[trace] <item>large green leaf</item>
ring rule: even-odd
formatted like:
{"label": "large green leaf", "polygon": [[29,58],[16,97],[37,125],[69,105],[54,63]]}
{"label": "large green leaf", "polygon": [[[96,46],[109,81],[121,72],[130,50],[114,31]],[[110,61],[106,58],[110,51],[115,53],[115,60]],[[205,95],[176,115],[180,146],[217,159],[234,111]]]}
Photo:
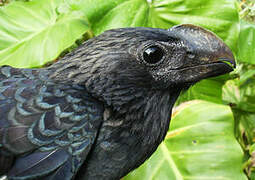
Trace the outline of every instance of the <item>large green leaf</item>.
{"label": "large green leaf", "polygon": [[197,83],[193,86],[189,88],[189,90],[182,93],[180,97],[178,99],[177,104],[179,104],[186,101],[197,99],[209,101],[220,104],[223,103],[222,98],[222,87],[225,83],[226,78],[227,76],[223,75],[225,76],[219,76],[221,77],[207,79]]}
{"label": "large green leaf", "polygon": [[244,62],[252,64],[255,64],[255,24],[253,24],[243,21],[241,21],[241,29],[239,38],[238,43],[238,59],[240,62]]}
{"label": "large green leaf", "polygon": [[124,180],[148,180],[152,179],[165,180],[169,179],[182,180],[186,180],[190,179],[195,180],[215,180],[219,179],[223,180],[240,180],[247,179],[242,170],[242,166],[243,152],[234,135],[234,120],[231,110],[228,106],[202,101],[191,101],[180,105],[173,114],[170,130],[167,134],[165,141],[160,146],[150,159],[139,168],[128,175]]}
{"label": "large green leaf", "polygon": [[25,2],[13,2],[8,5],[1,8],[0,11],[0,65],[11,65],[17,67],[36,67],[41,66],[48,62],[53,61],[64,50],[73,44],[77,38],[79,38],[88,30],[88,26],[82,14],[77,11],[70,11],[61,9],[65,0],[35,0],[37,1]]}
{"label": "large green leaf", "polygon": [[144,26],[162,28],[167,29],[174,25],[182,23],[191,23],[203,26],[211,30],[217,34],[234,50],[236,50],[236,44],[239,32],[238,23],[239,19],[235,0],[206,0],[208,1],[200,0],[149,0],[145,1],[137,0],[80,0],[81,4],[80,7],[88,18],[95,33],[99,34],[106,30],[111,28],[124,27]]}

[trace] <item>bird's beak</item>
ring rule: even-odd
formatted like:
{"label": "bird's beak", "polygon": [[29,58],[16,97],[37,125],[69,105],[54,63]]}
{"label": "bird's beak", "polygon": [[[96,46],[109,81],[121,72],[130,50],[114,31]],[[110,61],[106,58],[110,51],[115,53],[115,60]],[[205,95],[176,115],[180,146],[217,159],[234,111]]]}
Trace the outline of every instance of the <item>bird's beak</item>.
{"label": "bird's beak", "polygon": [[185,58],[182,66],[178,68],[178,73],[175,74],[179,74],[182,76],[179,80],[187,82],[196,82],[202,79],[215,76],[220,75],[231,72],[235,67],[236,65],[234,57],[231,51],[227,45],[218,37],[213,33],[203,28],[194,25],[188,24],[181,25],[175,26],[168,30],[174,34],[177,38],[182,40],[186,45],[184,46],[188,49],[186,51],[188,52]]}

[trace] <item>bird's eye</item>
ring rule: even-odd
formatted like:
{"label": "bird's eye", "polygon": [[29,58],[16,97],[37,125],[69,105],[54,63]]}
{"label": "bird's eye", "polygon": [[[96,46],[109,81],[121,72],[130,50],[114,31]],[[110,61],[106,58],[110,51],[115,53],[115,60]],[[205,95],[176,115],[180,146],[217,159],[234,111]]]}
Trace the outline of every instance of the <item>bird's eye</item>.
{"label": "bird's eye", "polygon": [[145,61],[150,64],[155,64],[159,62],[163,57],[164,56],[164,52],[160,47],[156,46],[150,46],[152,47],[148,47],[143,53],[143,57],[144,61]]}

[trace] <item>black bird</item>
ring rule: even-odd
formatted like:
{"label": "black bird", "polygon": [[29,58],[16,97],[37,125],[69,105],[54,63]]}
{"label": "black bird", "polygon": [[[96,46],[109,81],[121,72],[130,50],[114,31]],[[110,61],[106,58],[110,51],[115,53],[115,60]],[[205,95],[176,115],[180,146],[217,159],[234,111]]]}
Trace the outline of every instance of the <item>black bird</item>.
{"label": "black bird", "polygon": [[168,30],[148,28],[126,28],[109,30],[94,38],[87,41],[73,52],[67,55],[61,60],[49,67],[40,69],[18,69],[7,66],[0,67],[0,175],[5,175],[9,180],[22,179],[44,179],[50,180],[89,179],[102,180],[119,179],[144,162],[153,153],[164,138],[169,126],[171,110],[180,92],[201,79],[219,75],[232,71],[235,65],[234,58],[229,48],[218,38],[212,33],[200,27],[186,24],[174,27]]}

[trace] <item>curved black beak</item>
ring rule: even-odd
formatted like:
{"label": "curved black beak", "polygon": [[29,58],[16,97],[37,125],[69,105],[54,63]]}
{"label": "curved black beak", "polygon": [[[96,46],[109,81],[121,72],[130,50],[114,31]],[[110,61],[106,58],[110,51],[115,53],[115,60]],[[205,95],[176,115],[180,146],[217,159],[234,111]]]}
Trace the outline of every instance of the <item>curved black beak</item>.
{"label": "curved black beak", "polygon": [[175,38],[181,39],[185,43],[186,51],[190,53],[192,58],[186,57],[184,60],[183,66],[175,70],[175,74],[179,74],[180,78],[174,80],[179,83],[188,82],[196,82],[202,79],[216,76],[231,72],[236,67],[236,63],[233,54],[228,46],[216,35],[210,31],[198,26],[193,25],[189,24],[184,24],[175,26],[167,30],[176,37]]}

